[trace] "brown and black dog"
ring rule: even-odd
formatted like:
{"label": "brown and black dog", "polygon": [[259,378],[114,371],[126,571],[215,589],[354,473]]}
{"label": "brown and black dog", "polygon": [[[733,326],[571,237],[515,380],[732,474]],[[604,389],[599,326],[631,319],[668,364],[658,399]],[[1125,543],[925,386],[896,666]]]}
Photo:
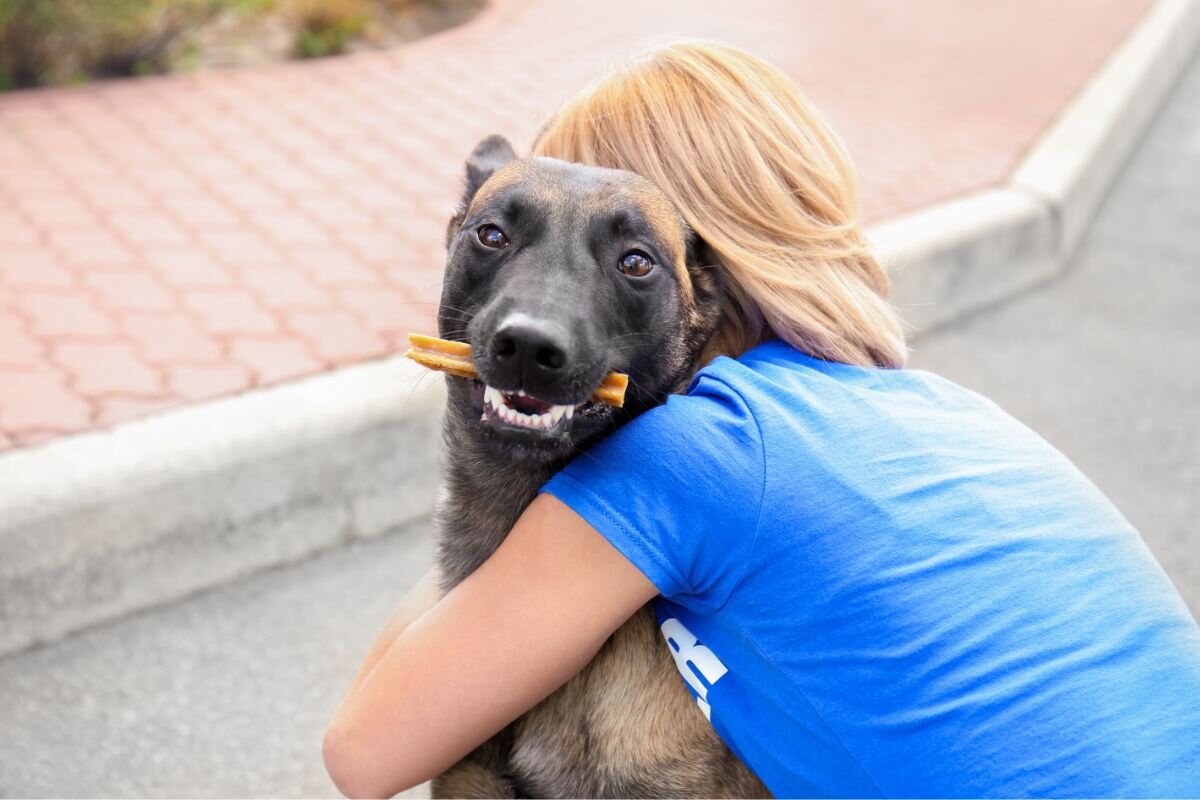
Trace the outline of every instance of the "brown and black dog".
{"label": "brown and black dog", "polygon": [[[493,553],[540,488],[567,461],[624,422],[686,388],[717,325],[721,304],[717,272],[705,262],[704,247],[661,191],[634,173],[578,165],[545,158],[517,159],[507,140],[494,136],[481,141],[469,158],[464,199],[447,232],[448,257],[438,323],[440,337],[470,343],[479,380],[448,376],[448,405],[444,420],[444,485],[438,501],[439,561],[445,590],[459,583]],[[433,782],[433,797],[763,797],[768,791],[720,740],[683,685],[649,605],[616,631],[582,673]],[[624,409],[587,401],[609,370],[628,373],[632,381]]]}

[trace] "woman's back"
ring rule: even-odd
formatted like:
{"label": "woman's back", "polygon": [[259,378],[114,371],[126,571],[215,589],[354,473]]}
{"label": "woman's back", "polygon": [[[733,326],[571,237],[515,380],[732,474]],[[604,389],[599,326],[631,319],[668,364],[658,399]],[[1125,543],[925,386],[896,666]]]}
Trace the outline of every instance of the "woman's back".
{"label": "woman's back", "polygon": [[701,372],[690,393],[641,417],[577,460],[546,486],[610,540],[663,591],[659,618],[682,673],[720,734],[778,795],[887,795],[1200,796],[1200,631],[1138,535],[1092,484],[1048,444],[980,396],[925,372],[855,368],[810,358],[776,341],[734,360],[721,358]]}

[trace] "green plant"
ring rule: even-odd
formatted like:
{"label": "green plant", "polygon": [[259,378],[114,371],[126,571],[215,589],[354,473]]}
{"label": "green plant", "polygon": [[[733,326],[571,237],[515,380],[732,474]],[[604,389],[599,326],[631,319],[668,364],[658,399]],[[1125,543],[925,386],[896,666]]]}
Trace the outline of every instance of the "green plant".
{"label": "green plant", "polygon": [[170,68],[172,55],[186,37],[223,12],[242,13],[264,10],[273,0],[0,0],[0,87],[18,87],[71,81],[91,76],[113,76],[161,72]]}
{"label": "green plant", "polygon": [[272,57],[320,57],[342,53],[354,42],[362,39],[375,46],[385,46],[435,28],[439,19],[453,25],[481,4],[481,0],[0,0],[0,90],[38,85],[84,81],[92,77],[139,75],[162,72],[201,64],[215,41],[236,43],[239,34],[254,42],[255,31],[279,30],[270,24],[282,22],[290,34],[291,53],[269,52]]}
{"label": "green plant", "polygon": [[287,10],[297,31],[295,51],[298,56],[306,58],[322,57],[343,52],[350,41],[362,34],[372,16],[373,9],[370,0],[290,0]]}

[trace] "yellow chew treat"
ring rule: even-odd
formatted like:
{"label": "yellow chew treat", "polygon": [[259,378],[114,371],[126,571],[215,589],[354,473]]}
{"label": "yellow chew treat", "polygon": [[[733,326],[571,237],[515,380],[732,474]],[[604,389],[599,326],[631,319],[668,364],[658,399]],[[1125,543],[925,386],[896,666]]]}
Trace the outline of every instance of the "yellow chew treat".
{"label": "yellow chew treat", "polygon": [[629,379],[627,374],[611,372],[604,377],[601,384],[592,395],[593,399],[619,408],[623,406],[624,398]]}
{"label": "yellow chew treat", "polygon": [[[444,340],[420,334],[409,333],[411,347],[405,355],[424,367],[465,378],[473,379],[477,376],[470,354],[470,346],[465,343]],[[617,407],[622,407],[628,383],[628,376],[622,373],[610,372],[604,378],[601,384],[593,394],[591,399]]]}
{"label": "yellow chew treat", "polygon": [[474,379],[477,373],[470,358],[470,347],[467,343],[449,341],[419,334],[409,333],[410,349],[405,355],[419,364],[433,370],[442,371],[462,377]]}

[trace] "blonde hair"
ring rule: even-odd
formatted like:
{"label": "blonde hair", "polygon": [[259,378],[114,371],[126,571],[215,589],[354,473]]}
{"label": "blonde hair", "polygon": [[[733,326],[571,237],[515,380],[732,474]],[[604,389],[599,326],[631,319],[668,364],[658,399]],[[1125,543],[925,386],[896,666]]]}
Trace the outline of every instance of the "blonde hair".
{"label": "blonde hair", "polygon": [[785,74],[763,61],[736,48],[708,42],[684,41],[654,49],[598,82],[560,110],[537,135],[533,154],[637,172],[664,191],[718,260],[726,291],[722,323],[704,360],[722,353],[738,355],[773,335],[816,358],[864,366],[903,367],[907,352],[903,324],[887,301],[888,277],[871,253],[857,219],[856,175],[841,142]]}

